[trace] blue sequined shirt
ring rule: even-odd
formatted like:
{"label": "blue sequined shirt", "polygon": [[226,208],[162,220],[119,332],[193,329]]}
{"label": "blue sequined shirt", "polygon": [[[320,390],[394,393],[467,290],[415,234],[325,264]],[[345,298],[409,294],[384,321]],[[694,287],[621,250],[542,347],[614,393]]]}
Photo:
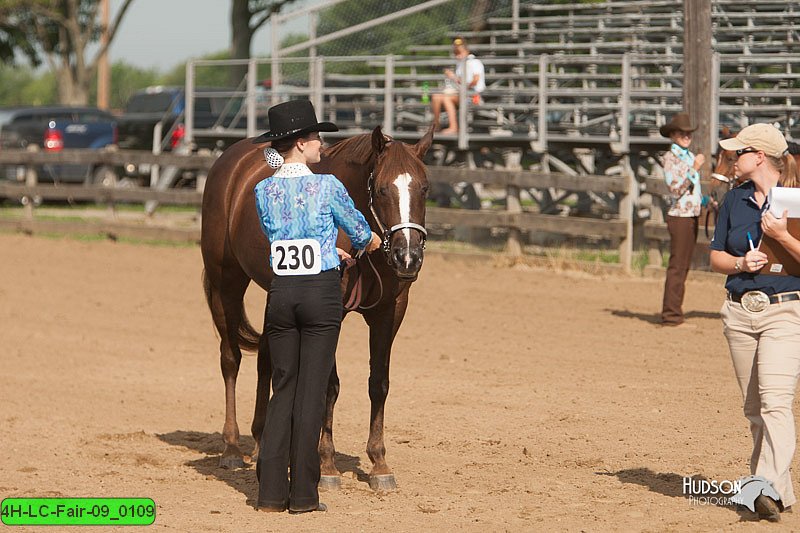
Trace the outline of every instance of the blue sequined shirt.
{"label": "blue sequined shirt", "polygon": [[320,243],[322,264],[321,270],[326,271],[339,265],[340,261],[335,247],[338,227],[344,230],[355,248],[364,249],[371,239],[372,232],[362,213],[356,209],[353,202],[342,183],[335,176],[328,174],[315,174],[305,165],[298,163],[286,163],[274,175],[259,182],[255,188],[256,205],[261,227],[270,241],[313,238]]}

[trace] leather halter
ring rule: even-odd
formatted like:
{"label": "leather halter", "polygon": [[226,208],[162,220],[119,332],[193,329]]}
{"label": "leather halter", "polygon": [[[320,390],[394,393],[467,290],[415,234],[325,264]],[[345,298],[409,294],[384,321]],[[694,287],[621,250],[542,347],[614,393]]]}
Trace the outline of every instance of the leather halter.
{"label": "leather halter", "polygon": [[375,172],[371,172],[369,176],[367,185],[368,199],[368,204],[370,211],[374,218],[383,236],[382,245],[383,252],[387,257],[387,261],[392,262],[389,256],[391,249],[390,241],[393,234],[402,229],[413,229],[419,231],[422,235],[421,242],[421,246],[424,251],[427,235],[427,230],[422,226],[415,223],[409,222],[397,224],[387,229],[378,216],[373,205],[373,191],[372,186]]}
{"label": "leather halter", "polygon": [[[386,227],[379,218],[373,206],[372,184],[375,172],[371,172],[368,179],[367,189],[368,195],[368,203],[370,211],[383,235],[382,248],[386,256],[387,261],[391,266],[390,247],[390,243],[392,235],[399,230],[407,228],[416,230],[422,233],[421,245],[424,251],[427,234],[427,230],[422,226],[418,224],[409,222],[395,225],[387,230]],[[369,255],[364,253],[364,250],[359,250],[356,255],[356,260],[365,257],[371,268],[377,280],[379,287],[379,296],[375,302],[367,306],[361,305],[362,300],[363,276],[360,270],[360,263],[357,263],[359,269],[359,273],[347,302],[344,303],[344,308],[349,311],[354,311],[358,309],[367,310],[374,308],[380,303],[383,297],[383,284],[380,275],[374,265]]]}

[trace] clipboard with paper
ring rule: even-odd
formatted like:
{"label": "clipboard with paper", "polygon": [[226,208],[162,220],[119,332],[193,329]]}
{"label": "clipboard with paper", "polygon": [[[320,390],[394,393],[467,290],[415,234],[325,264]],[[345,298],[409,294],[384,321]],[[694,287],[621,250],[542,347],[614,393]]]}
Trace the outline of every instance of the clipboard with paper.
{"label": "clipboard with paper", "polygon": [[[800,188],[780,187],[773,187],[770,191],[768,197],[769,212],[778,218],[783,216],[784,211],[788,211],[787,228],[790,234],[796,238],[800,239]],[[773,238],[764,235],[758,248],[767,255],[767,264],[760,270],[759,274],[800,276],[800,263],[781,245]]]}

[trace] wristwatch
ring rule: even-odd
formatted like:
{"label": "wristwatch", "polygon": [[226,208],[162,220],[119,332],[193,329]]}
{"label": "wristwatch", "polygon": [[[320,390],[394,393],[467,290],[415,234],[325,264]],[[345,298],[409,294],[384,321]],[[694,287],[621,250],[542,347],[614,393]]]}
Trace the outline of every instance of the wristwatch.
{"label": "wristwatch", "polygon": [[735,262],[735,267],[734,265],[735,270],[737,273],[741,273],[742,272],[739,258],[737,258]]}

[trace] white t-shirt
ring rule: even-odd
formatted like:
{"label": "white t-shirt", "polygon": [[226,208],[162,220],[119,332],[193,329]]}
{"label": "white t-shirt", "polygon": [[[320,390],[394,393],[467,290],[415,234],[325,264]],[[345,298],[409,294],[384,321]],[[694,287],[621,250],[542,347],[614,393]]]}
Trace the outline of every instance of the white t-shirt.
{"label": "white t-shirt", "polygon": [[479,78],[475,86],[468,90],[480,93],[484,91],[486,87],[485,80],[485,71],[483,63],[472,54],[469,54],[465,61],[459,61],[456,67],[455,73],[459,80],[463,79],[463,66],[465,62],[467,66],[467,77],[466,75],[467,84],[471,83],[474,76],[478,74]]}

